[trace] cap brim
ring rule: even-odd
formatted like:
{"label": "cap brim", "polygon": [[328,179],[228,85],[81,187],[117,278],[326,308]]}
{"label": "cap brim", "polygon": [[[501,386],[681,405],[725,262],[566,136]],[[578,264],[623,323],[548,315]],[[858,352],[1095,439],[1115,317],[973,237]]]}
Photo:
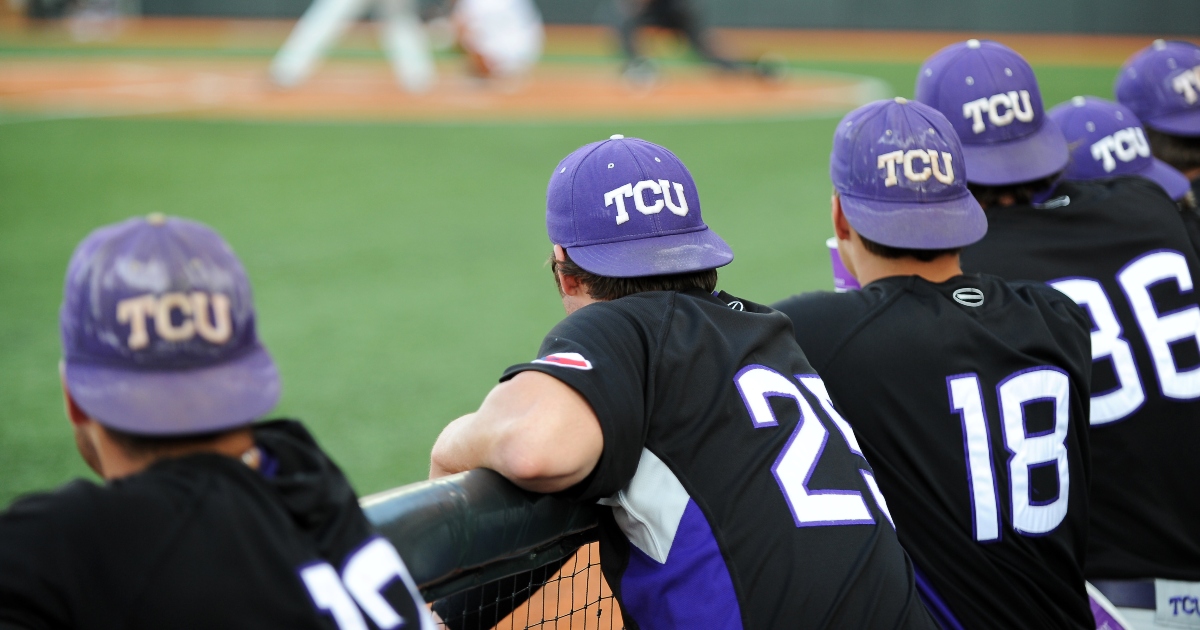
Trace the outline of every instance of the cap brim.
{"label": "cap brim", "polygon": [[840,198],[841,206],[851,226],[863,236],[874,242],[891,247],[910,249],[946,249],[964,247],[981,240],[987,231],[987,218],[976,199],[970,193],[954,200],[932,203],[901,202],[870,200],[841,193]]}
{"label": "cap brim", "polygon": [[1177,112],[1142,118],[1143,124],[1154,129],[1171,135],[1192,136],[1200,136],[1200,109],[1188,109]]}
{"label": "cap brim", "polygon": [[968,182],[991,186],[1012,184],[1042,179],[1063,170],[1069,162],[1069,148],[1066,140],[1057,124],[1047,117],[1038,131],[1021,139],[1002,143],[984,144],[963,144],[964,159]]}
{"label": "cap brim", "polygon": [[1163,188],[1172,199],[1177,201],[1183,198],[1191,188],[1191,183],[1183,174],[1166,163],[1154,157],[1148,167],[1139,172],[1140,175],[1155,182]]}
{"label": "cap brim", "polygon": [[677,274],[717,268],[729,264],[733,259],[733,252],[726,242],[711,230],[706,227],[696,231],[569,248],[568,253],[572,261],[587,271],[598,275],[610,277],[639,277]]}
{"label": "cap brim", "polygon": [[280,382],[277,368],[265,348],[259,346],[234,360],[210,367],[167,371],[140,371],[66,361],[66,382],[72,398],[90,416],[105,426],[130,433],[144,435],[182,435],[214,432],[248,424],[270,411],[279,400]]}

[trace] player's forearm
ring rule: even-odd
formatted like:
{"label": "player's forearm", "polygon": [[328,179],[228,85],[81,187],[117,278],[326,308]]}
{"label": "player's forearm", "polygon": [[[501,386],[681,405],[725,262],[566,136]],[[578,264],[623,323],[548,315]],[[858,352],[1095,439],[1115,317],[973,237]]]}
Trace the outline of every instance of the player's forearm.
{"label": "player's forearm", "polygon": [[494,388],[477,413],[461,417],[447,426],[438,439],[431,458],[431,477],[482,467],[494,470],[521,487],[538,492],[553,492],[567,488],[585,478],[596,465],[603,447],[603,437],[594,413],[574,390],[543,374],[528,371]]}

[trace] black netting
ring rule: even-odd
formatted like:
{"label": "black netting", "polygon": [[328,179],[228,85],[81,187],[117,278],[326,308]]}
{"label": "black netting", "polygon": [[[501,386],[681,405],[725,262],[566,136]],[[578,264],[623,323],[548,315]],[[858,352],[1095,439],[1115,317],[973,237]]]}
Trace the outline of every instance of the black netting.
{"label": "black netting", "polygon": [[564,560],[513,576],[505,578],[435,601],[433,607],[444,627],[450,630],[521,630],[528,629],[551,630],[624,630],[619,609],[601,575],[597,543],[582,546],[578,552]]}

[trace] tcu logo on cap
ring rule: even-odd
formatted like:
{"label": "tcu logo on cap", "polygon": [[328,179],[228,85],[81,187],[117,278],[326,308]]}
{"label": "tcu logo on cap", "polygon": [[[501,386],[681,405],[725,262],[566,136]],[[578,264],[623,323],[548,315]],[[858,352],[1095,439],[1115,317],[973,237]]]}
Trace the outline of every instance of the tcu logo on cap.
{"label": "tcu logo on cap", "polygon": [[1172,79],[1172,87],[1178,93],[1184,96],[1185,102],[1189,105],[1195,104],[1198,99],[1198,90],[1200,90],[1200,66],[1196,66],[1188,70],[1184,71]]}
{"label": "tcu logo on cap", "polygon": [[1034,115],[1028,90],[1020,90],[1001,93],[964,103],[963,112],[964,118],[973,118],[972,131],[977,134],[982,133],[986,128],[983,119],[983,114],[987,112],[988,120],[994,125],[1000,127],[1006,126],[1012,123],[1014,119],[1022,122],[1032,122]]}
{"label": "tcu logo on cap", "polygon": [[[630,220],[625,204],[625,198],[632,196],[636,210],[646,215],[657,214],[665,207],[675,215],[686,216],[689,209],[682,184],[661,180],[643,180],[633,184],[626,184],[604,194],[605,207],[612,206],[615,202],[617,211],[616,218],[617,226]],[[647,190],[652,194],[653,203],[647,204],[645,194]],[[674,185],[676,202],[672,200],[670,189]],[[653,197],[661,194],[661,198]]]}
{"label": "tcu logo on cap", "polygon": [[[954,183],[954,174],[951,153],[922,149],[914,149],[906,151],[899,150],[879,155],[877,169],[887,169],[885,181],[885,188],[899,184],[896,168],[897,164],[902,164],[904,176],[910,181],[917,182],[927,181],[931,176],[941,183],[948,185]],[[939,154],[945,165],[944,173],[939,165]],[[914,162],[921,162],[921,168],[918,172],[914,167]]]}
{"label": "tcu logo on cap", "polygon": [[[232,337],[232,322],[229,296],[217,293],[210,294],[194,290],[191,294],[179,292],[167,293],[157,297],[152,293],[122,300],[117,305],[117,319],[119,323],[130,325],[130,333],[126,343],[131,350],[137,350],[150,344],[147,325],[148,318],[159,338],[173,342],[186,341],[198,335],[203,339],[217,345],[226,343]],[[177,326],[172,320],[172,312],[180,312],[182,320]]]}
{"label": "tcu logo on cap", "polygon": [[1118,131],[1095,142],[1091,147],[1091,153],[1094,159],[1102,161],[1105,172],[1112,172],[1116,167],[1114,155],[1123,162],[1130,162],[1139,156],[1148,158],[1151,154],[1151,149],[1141,127],[1131,127]]}

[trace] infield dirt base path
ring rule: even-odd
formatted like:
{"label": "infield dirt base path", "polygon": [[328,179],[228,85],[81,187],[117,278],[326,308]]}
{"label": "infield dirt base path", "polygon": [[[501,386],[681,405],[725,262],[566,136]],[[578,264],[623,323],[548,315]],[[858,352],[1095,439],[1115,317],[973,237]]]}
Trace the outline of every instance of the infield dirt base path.
{"label": "infield dirt base path", "polygon": [[[545,62],[520,83],[491,84],[467,79],[454,59],[439,62],[439,80],[433,91],[419,96],[403,93],[379,53],[375,28],[367,23],[354,26],[340,42],[334,58],[322,64],[310,81],[293,90],[276,89],[266,77],[270,56],[290,31],[291,21],[144,18],[98,25],[64,22],[40,25],[0,11],[0,114],[41,117],[148,115],[193,118],[241,119],[426,121],[673,120],[790,117],[844,111],[887,94],[880,81],[856,76],[794,71],[777,81],[764,81],[748,75],[722,75],[695,65],[668,63],[653,86],[634,86],[621,80],[610,31],[602,27],[548,26]],[[790,61],[918,62],[940,47],[979,34],[891,32],[732,30],[718,32],[724,50],[748,60],[768,51]],[[1004,34],[993,36],[1019,49],[1034,63],[1114,66],[1150,40],[1146,37]],[[653,32],[646,39],[652,57],[680,57],[680,44]]]}

